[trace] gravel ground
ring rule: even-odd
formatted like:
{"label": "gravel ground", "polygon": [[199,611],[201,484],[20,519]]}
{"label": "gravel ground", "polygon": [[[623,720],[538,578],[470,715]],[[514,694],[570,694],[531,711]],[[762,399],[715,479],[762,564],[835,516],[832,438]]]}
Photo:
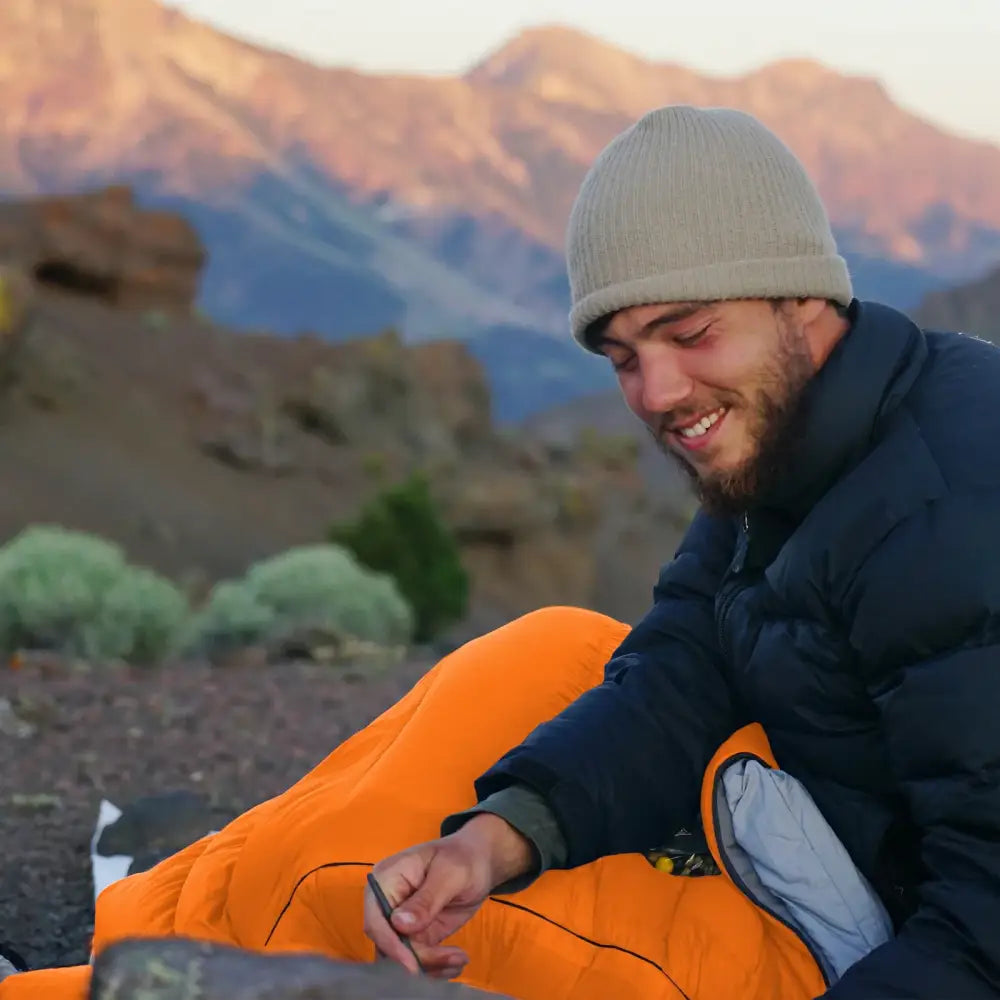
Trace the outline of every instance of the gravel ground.
{"label": "gravel ground", "polygon": [[89,844],[102,796],[121,806],[137,796],[185,789],[204,795],[219,823],[288,787],[338,744],[381,712],[413,685],[433,661],[428,657],[400,664],[373,676],[340,667],[298,664],[230,666],[183,665],[155,671],[33,663],[0,672],[0,699],[8,699],[18,717],[35,731],[30,735],[12,718],[0,718],[0,843],[4,852],[0,869],[0,941],[16,949],[33,968],[86,962],[93,921]]}

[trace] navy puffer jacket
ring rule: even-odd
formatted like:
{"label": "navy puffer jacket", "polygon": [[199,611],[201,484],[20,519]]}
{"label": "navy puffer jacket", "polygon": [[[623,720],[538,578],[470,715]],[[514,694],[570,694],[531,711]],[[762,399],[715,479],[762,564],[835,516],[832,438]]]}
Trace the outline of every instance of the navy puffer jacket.
{"label": "navy puffer jacket", "polygon": [[755,720],[763,725],[780,766],[803,782],[893,916],[898,934],[855,965],[826,995],[831,1000],[889,998],[974,1000],[1000,996],[1000,349],[965,335],[922,332],[903,315],[882,305],[854,302],[851,328],[811,384],[797,455],[777,488],[736,521],[699,514],[654,590],[655,604],[608,663],[605,681],[537,730],[478,781],[480,797],[512,784],[526,784],[547,798],[567,841],[571,867],[603,855],[646,850],[696,819],[702,775],[714,751],[736,728]]}

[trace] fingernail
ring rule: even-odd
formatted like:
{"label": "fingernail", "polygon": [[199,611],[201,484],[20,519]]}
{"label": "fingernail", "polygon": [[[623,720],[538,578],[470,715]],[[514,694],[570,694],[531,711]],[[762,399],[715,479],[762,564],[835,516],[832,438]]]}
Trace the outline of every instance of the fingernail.
{"label": "fingernail", "polygon": [[400,911],[394,916],[394,921],[405,926],[412,926],[416,921],[416,917],[411,913],[407,911]]}

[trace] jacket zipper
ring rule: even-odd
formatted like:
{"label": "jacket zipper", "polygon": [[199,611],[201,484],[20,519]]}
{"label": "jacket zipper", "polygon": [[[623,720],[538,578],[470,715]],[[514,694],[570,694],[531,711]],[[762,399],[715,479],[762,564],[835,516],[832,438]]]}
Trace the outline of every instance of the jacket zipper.
{"label": "jacket zipper", "polygon": [[737,583],[729,582],[724,588],[717,615],[717,636],[720,648],[724,656],[728,657],[729,653],[728,641],[729,637],[728,620],[731,608],[741,588]]}
{"label": "jacket zipper", "polygon": [[770,770],[770,764],[755,754],[743,752],[735,754],[725,759],[717,768],[713,778],[712,801],[712,822],[719,859],[728,876],[742,894],[758,907],[793,933],[803,944],[816,964],[826,987],[830,987],[832,983],[820,957],[811,944],[794,926],[764,903],[757,899],[741,877],[733,868],[723,848],[717,804],[717,794],[722,774],[728,766],[742,760],[754,760]]}
{"label": "jacket zipper", "polygon": [[[728,641],[729,637],[728,616],[732,606],[741,589],[740,585],[730,578],[720,589],[721,597],[716,617],[717,631],[717,638],[722,652],[724,656],[728,655]],[[744,537],[749,535],[749,520],[748,513],[743,513],[741,526]],[[726,577],[735,575],[732,567]],[[747,545],[747,538],[742,543]]]}

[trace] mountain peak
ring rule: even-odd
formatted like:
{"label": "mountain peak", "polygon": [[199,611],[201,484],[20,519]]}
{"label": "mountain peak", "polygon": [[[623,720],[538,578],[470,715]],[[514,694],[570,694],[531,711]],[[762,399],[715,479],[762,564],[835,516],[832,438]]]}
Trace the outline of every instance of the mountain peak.
{"label": "mountain peak", "polygon": [[525,28],[474,66],[467,75],[470,80],[520,87],[529,86],[540,74],[553,71],[592,76],[608,68],[640,63],[641,59],[587,32],[560,24],[545,24]]}
{"label": "mountain peak", "polygon": [[584,31],[559,24],[545,24],[524,29],[473,67],[466,76],[471,83],[523,90],[547,100],[574,104],[594,110],[641,111],[656,101],[654,95],[674,87],[683,87],[698,79],[696,74],[682,67],[655,63]]}
{"label": "mountain peak", "polygon": [[840,79],[843,75],[820,61],[806,57],[787,57],[770,62],[749,75],[763,75],[797,84],[828,80],[832,78]]}

